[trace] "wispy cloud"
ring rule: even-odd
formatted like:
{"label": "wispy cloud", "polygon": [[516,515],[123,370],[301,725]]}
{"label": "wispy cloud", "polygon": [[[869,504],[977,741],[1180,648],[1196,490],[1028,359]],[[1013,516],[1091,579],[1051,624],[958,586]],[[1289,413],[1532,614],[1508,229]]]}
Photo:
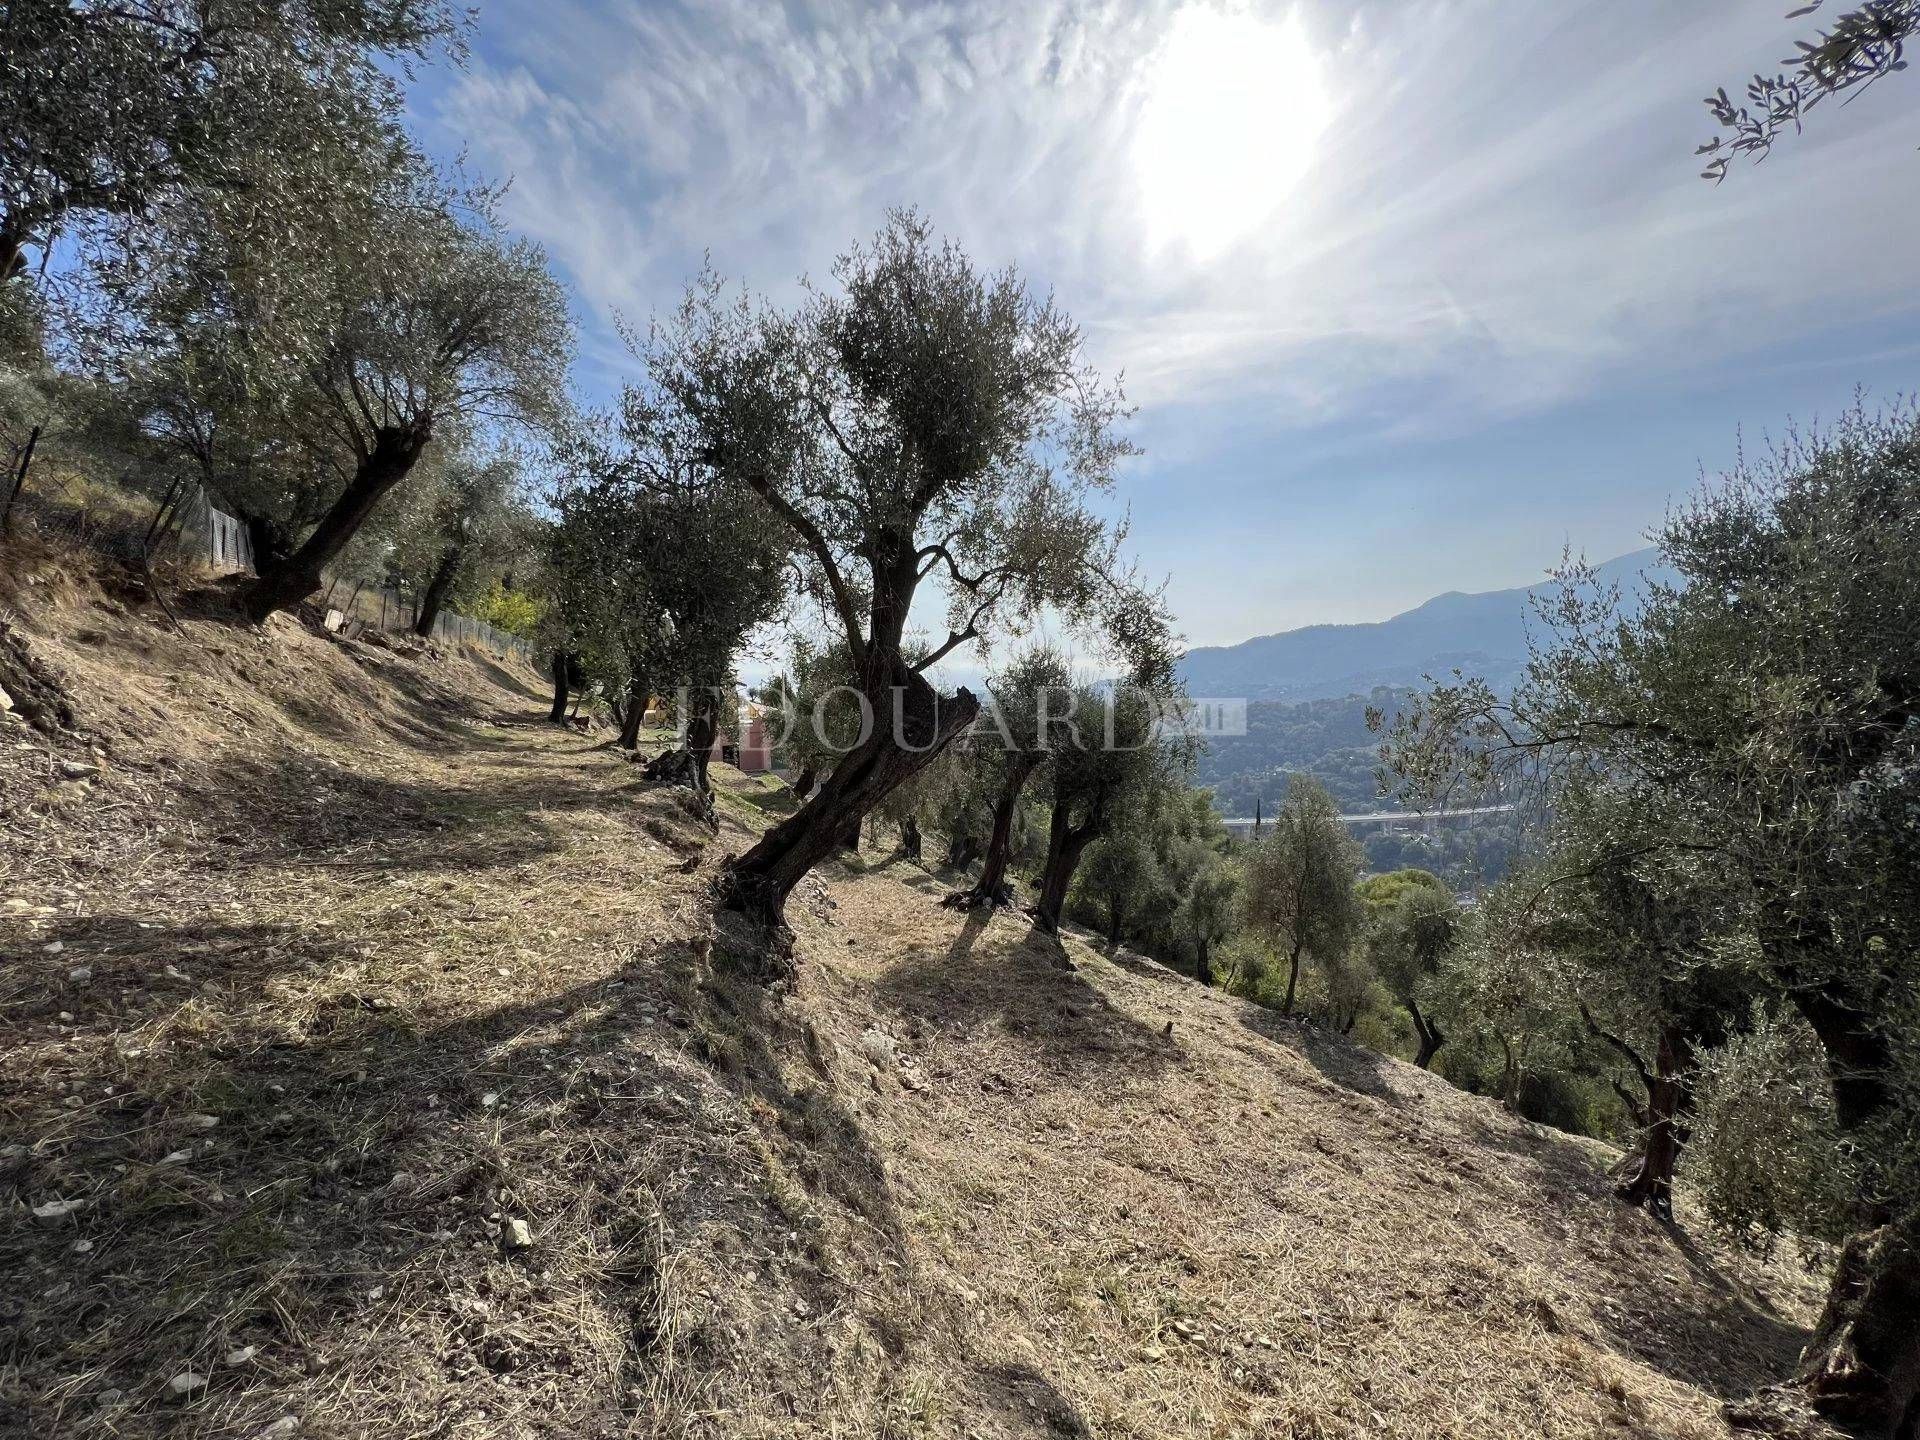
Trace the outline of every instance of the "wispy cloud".
{"label": "wispy cloud", "polygon": [[[1815,135],[1774,157],[1761,184],[1743,176],[1717,190],[1696,178],[1689,151],[1705,127],[1697,95],[1779,50],[1782,25],[1767,5],[1676,7],[1654,0],[1576,7],[1521,1],[1265,7],[1266,19],[1303,24],[1334,108],[1298,186],[1248,234],[1205,259],[1159,244],[1132,146],[1177,5],[1011,0],[966,5],[690,0],[661,4],[504,0],[485,11],[479,59],[441,101],[436,119],[488,168],[513,176],[512,218],[547,244],[574,278],[589,311],[642,313],[669,301],[704,252],[757,287],[781,290],[900,203],[918,203],[989,259],[1015,259],[1054,286],[1147,403],[1250,391],[1305,420],[1365,404],[1381,387],[1428,381],[1435,407],[1504,410],[1553,402],[1619,367],[1675,365],[1696,346],[1738,343],[1741,329],[1821,324],[1886,303],[1889,282],[1915,279],[1920,252],[1880,242],[1920,222],[1919,187],[1868,184],[1894,143],[1857,132],[1900,122],[1887,112],[1850,116],[1845,147]],[[1293,165],[1296,138],[1282,129],[1262,139],[1268,166]]]}
{"label": "wispy cloud", "polygon": [[[784,296],[897,204],[917,204],[988,263],[1016,262],[1081,320],[1103,368],[1124,371],[1153,446],[1136,488],[1149,564],[1175,570],[1199,559],[1156,542],[1154,526],[1187,502],[1156,504],[1154,482],[1188,493],[1202,479],[1239,486],[1239,523],[1282,547],[1307,543],[1284,500],[1261,501],[1250,457],[1338,453],[1351,478],[1356,445],[1409,446],[1580,406],[1625,390],[1693,391],[1781,368],[1920,299],[1920,139],[1898,86],[1880,87],[1718,188],[1699,179],[1692,149],[1709,128],[1699,96],[1780,61],[1794,28],[1765,0],[1077,0],[488,0],[472,67],[423,94],[419,108],[446,148],[511,181],[510,219],[546,245],[575,285],[588,325],[587,380],[609,389],[628,366],[609,321],[670,306],[704,257],[754,289]],[[1254,223],[1196,248],[1176,238],[1205,218],[1154,211],[1197,187],[1164,184],[1169,72],[1210,78],[1169,36],[1194,35],[1194,7],[1236,19],[1201,29],[1230,36],[1262,23],[1304,35],[1325,109],[1296,114],[1254,66],[1222,63],[1221,83],[1242,86],[1233,104],[1196,103],[1194,114],[1230,117],[1193,131],[1196,169],[1282,193],[1268,214],[1236,193],[1217,200],[1220,216]],[[1234,605],[1326,615],[1332,579],[1298,595],[1210,583],[1181,573],[1198,634],[1275,625],[1236,617]],[[1404,546],[1410,586],[1437,565],[1363,516],[1326,520],[1313,539],[1315,574],[1352,572],[1341,545]],[[1558,516],[1504,529],[1500,543],[1525,559],[1492,579],[1531,572],[1567,535]],[[1690,478],[1697,449],[1673,457],[1678,484]],[[1568,516],[1605,508],[1568,490]],[[1732,434],[1726,406],[1699,423]],[[1507,461],[1534,484],[1540,460]],[[1611,527],[1631,535],[1658,510]],[[1588,450],[1607,436],[1589,417]]]}

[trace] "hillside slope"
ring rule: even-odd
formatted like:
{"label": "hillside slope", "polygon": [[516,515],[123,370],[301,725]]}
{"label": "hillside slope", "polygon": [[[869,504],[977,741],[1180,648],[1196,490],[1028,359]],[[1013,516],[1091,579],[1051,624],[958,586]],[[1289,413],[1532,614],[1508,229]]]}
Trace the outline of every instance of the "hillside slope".
{"label": "hillside slope", "polygon": [[[1233,646],[1195,647],[1182,662],[1182,673],[1192,695],[1298,702],[1366,694],[1377,687],[1421,688],[1424,676],[1442,677],[1455,668],[1506,689],[1525,666],[1529,623],[1535,622],[1534,598],[1552,588],[1548,584],[1477,593],[1447,592],[1383,622],[1316,625],[1249,639]],[[1645,577],[1671,582],[1675,573],[1659,563],[1658,551],[1647,549],[1620,556],[1595,568],[1599,583],[1618,586],[1629,605]]]}
{"label": "hillside slope", "polygon": [[546,727],[534,682],[474,655],[401,654],[328,640],[279,617],[262,634],[189,615],[184,636],[51,566],[34,587],[0,597],[92,744],[0,722],[0,1306],[0,1434],[170,1436],[1723,1436],[1716,1401],[1783,1371],[1800,1342],[1812,1284],[1611,1204],[1601,1147],[1534,1130],[1420,1072],[1277,1019],[1134,957],[1042,942],[1014,915],[964,920],[938,906],[941,878],[870,851],[804,887],[793,908],[803,980],[785,1000],[732,981],[703,895],[714,866],[787,799],[777,786],[718,769],[723,828],[714,838],[595,739]]}

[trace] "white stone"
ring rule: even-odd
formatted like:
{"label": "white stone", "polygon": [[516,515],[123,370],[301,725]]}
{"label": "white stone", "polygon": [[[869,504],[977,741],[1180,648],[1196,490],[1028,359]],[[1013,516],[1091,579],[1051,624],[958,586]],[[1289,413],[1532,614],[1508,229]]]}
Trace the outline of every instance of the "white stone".
{"label": "white stone", "polygon": [[286,1416],[272,1422],[255,1433],[252,1440],[282,1440],[295,1434],[300,1427],[299,1418],[292,1416]]}
{"label": "white stone", "polygon": [[32,1207],[32,1214],[37,1221],[46,1225],[57,1225],[63,1223],[76,1213],[84,1208],[87,1202],[83,1199],[54,1200]]}
{"label": "white stone", "polygon": [[169,1398],[175,1400],[185,1400],[203,1390],[208,1383],[206,1378],[190,1369],[173,1376],[167,1383],[167,1393]]}
{"label": "white stone", "polygon": [[507,1220],[504,1238],[507,1248],[516,1250],[530,1247],[533,1243],[533,1237],[528,1221],[517,1217]]}
{"label": "white stone", "polygon": [[230,1352],[225,1357],[224,1363],[231,1368],[243,1365],[252,1360],[258,1352],[258,1346],[250,1345]]}

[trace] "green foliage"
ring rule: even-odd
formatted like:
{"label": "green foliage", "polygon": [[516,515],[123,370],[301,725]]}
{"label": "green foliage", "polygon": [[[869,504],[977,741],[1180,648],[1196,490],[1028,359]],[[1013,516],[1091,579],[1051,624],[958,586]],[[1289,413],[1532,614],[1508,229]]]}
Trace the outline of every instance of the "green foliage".
{"label": "green foliage", "polygon": [[733,659],[751,630],[773,619],[787,602],[787,531],[744,485],[701,457],[698,416],[690,411],[671,379],[704,341],[685,314],[674,324],[658,328],[644,356],[649,374],[625,389],[617,412],[606,425],[584,432],[568,457],[568,472],[552,498],[563,536],[569,604],[581,630],[574,643],[609,690],[622,690],[636,677],[652,692],[668,696],[685,688],[694,709],[704,713],[720,691],[731,697]]}
{"label": "green foliage", "polygon": [[1850,1198],[1858,1184],[1857,1165],[1841,1141],[1818,1038],[1799,1017],[1757,1009],[1745,1031],[1701,1058],[1702,1077],[1690,1140],[1682,1159],[1682,1177],[1696,1190],[1712,1221],[1763,1250],[1789,1232],[1836,1241],[1847,1229]]}
{"label": "green foliage", "polygon": [[505,632],[529,641],[535,640],[540,632],[547,604],[536,595],[527,591],[508,587],[502,579],[495,578],[484,593],[472,604],[471,613],[474,618]]}
{"label": "green foliage", "polygon": [[1920,1172],[1910,1140],[1915,1086],[1910,1030],[1920,990],[1920,692],[1920,415],[1905,405],[1877,417],[1857,408],[1823,434],[1790,434],[1776,453],[1708,486],[1672,516],[1659,539],[1681,582],[1652,588],[1636,617],[1577,565],[1543,620],[1554,641],[1535,653],[1522,684],[1504,700],[1475,683],[1440,687],[1396,727],[1387,749],[1414,791],[1433,795],[1454,785],[1523,787],[1550,800],[1578,825],[1583,871],[1618,890],[1574,889],[1562,911],[1621,995],[1672,1012],[1698,984],[1703,960],[1774,1010],[1792,1005],[1820,1037],[1841,1138],[1860,1163],[1855,1201],[1867,1219],[1920,1202]]}
{"label": "green foliage", "polygon": [[150,223],[172,209],[204,209],[208,196],[278,190],[339,134],[391,126],[400,106],[393,70],[441,45],[458,46],[463,21],[444,0],[225,0],[217,6],[172,0],[107,3],[97,0],[8,0],[0,21],[0,173],[7,177],[0,212],[0,283],[25,270],[27,248],[45,249],[62,233],[110,261],[146,238]]}
{"label": "green foliage", "polygon": [[[1263,837],[1248,848],[1243,863],[1242,916],[1245,926],[1287,961],[1290,970],[1289,993],[1303,956],[1324,964],[1340,964],[1359,930],[1363,913],[1354,887],[1363,861],[1361,848],[1348,832],[1330,795],[1315,783],[1300,776],[1289,787],[1286,802]],[[1281,1008],[1291,1010],[1286,996]]]}

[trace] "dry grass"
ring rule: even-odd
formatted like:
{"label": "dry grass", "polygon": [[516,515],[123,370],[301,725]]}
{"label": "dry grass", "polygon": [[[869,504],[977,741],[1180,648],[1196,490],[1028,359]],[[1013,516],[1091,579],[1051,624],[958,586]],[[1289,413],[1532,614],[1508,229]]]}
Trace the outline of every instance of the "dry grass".
{"label": "dry grass", "polygon": [[[1,598],[74,697],[89,741],[53,743],[0,722],[0,1274],[0,1432],[40,1435],[250,1436],[289,1416],[302,1436],[1720,1436],[1715,1400],[1777,1373],[1796,1347],[1810,1287],[1611,1204],[1600,1148],[1528,1128],[1422,1074],[1288,1025],[1137,959],[1041,942],[1014,916],[958,917],[923,870],[870,852],[804,888],[793,906],[804,980],[784,1002],[730,979],[726,958],[751,938],[712,926],[705,881],[785,801],[777,785],[716,768],[722,833],[712,838],[599,740],[545,727],[539,681],[476,657],[344,645],[280,619],[259,635],[189,606],[183,636],[55,567]],[[55,1198],[85,1204],[54,1225],[29,1212]],[[174,1401],[166,1382],[191,1369],[208,1384]],[[63,779],[62,761],[101,766],[94,779]]]}

